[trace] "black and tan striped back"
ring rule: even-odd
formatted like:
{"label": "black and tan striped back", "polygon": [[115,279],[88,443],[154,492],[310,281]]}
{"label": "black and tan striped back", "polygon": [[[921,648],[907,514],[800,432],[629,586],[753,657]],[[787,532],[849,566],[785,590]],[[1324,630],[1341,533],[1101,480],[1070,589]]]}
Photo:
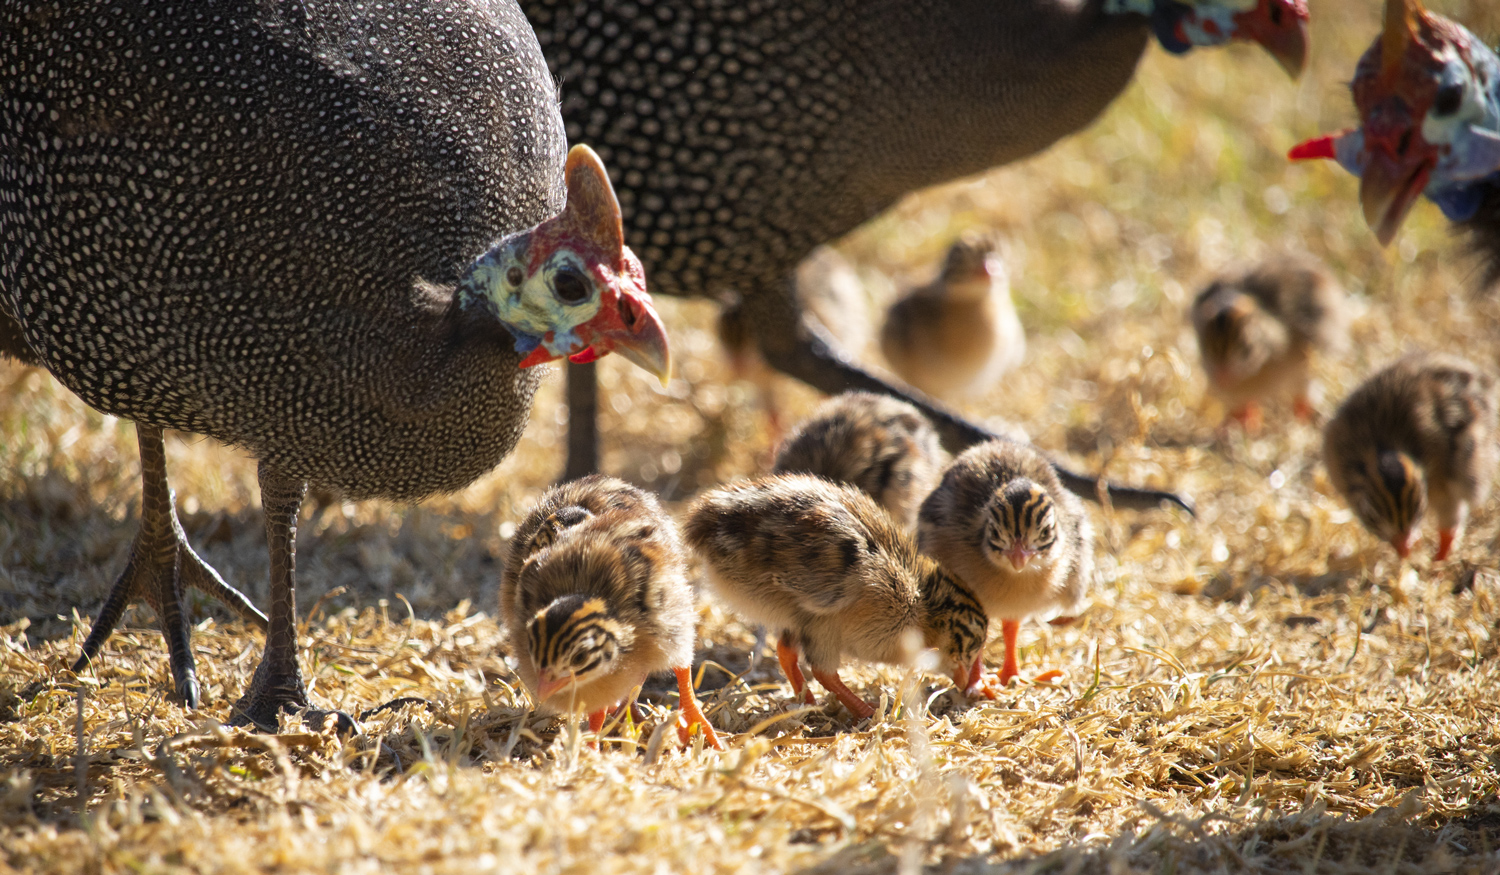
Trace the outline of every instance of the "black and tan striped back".
{"label": "black and tan striped back", "polygon": [[1049,551],[1056,542],[1058,533],[1053,499],[1043,487],[1030,479],[1022,477],[1009,481],[985,507],[986,518],[982,531],[982,549],[996,562],[1005,552],[1017,547],[1042,552]]}

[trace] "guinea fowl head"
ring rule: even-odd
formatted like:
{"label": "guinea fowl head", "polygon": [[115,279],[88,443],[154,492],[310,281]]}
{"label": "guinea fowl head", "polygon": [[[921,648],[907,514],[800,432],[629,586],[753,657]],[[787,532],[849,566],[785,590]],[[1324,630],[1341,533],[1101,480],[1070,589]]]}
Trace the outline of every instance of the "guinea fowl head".
{"label": "guinea fowl head", "polygon": [[1425,192],[1455,222],[1474,217],[1489,186],[1500,185],[1500,58],[1467,29],[1422,7],[1420,0],[1387,0],[1383,31],[1361,58],[1351,87],[1361,123],[1359,128],[1313,139],[1292,148],[1289,158],[1333,158],[1361,178],[1361,200],[1365,218],[1383,245],[1391,242],[1417,196]]}
{"label": "guinea fowl head", "polygon": [[1107,0],[1105,9],[1112,11],[1141,13],[1150,19],[1152,30],[1163,47],[1174,54],[1185,53],[1195,46],[1219,45],[1234,39],[1252,40],[1262,45],[1292,77],[1299,76],[1306,63],[1309,12],[1306,0]]}
{"label": "guinea fowl head", "polygon": [[987,559],[998,568],[1020,571],[1034,558],[1042,556],[1044,561],[1050,558],[1050,552],[1057,542],[1057,528],[1055,502],[1044,488],[1028,478],[1018,476],[997,491],[985,507],[982,537],[983,551]]}
{"label": "guinea fowl head", "polygon": [[1353,511],[1367,529],[1393,546],[1403,559],[1409,555],[1416,539],[1417,529],[1426,510],[1425,485],[1422,473],[1410,456],[1395,450],[1369,447],[1343,461],[1343,470],[1334,470],[1339,462],[1330,457],[1330,471],[1336,484],[1345,495]]}
{"label": "guinea fowl head", "polygon": [[528,367],[565,356],[582,364],[614,351],[666,382],[670,372],[670,356],[665,330],[648,294],[641,262],[624,242],[620,207],[600,159],[588,146],[578,145],[570,150],[565,171],[567,201],[563,212],[532,229],[501,240],[472,265],[460,285],[465,303],[489,307],[515,338],[516,350],[525,355],[519,366]]}
{"label": "guinea fowl head", "polygon": [[631,637],[630,630],[613,617],[604,599],[575,593],[558,598],[536,613],[526,626],[527,641],[538,675],[536,698],[539,705],[557,697],[559,706],[567,707],[569,690],[584,686],[613,672],[624,647],[628,646]]}
{"label": "guinea fowl head", "polygon": [[1265,316],[1253,298],[1222,282],[1214,282],[1200,295],[1193,314],[1202,358],[1213,384],[1221,390],[1231,390],[1262,371],[1277,345],[1278,336],[1285,343],[1285,327]]}

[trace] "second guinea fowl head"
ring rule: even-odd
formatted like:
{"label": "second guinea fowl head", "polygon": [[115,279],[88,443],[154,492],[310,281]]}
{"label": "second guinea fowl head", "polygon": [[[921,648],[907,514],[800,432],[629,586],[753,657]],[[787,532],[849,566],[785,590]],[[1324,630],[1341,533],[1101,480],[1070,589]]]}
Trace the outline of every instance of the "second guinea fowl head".
{"label": "second guinea fowl head", "polygon": [[1044,488],[1030,479],[1022,477],[1010,481],[992,497],[983,510],[982,552],[995,567],[1020,572],[1028,566],[1043,567],[1051,563],[1053,548],[1058,542],[1055,502]]}
{"label": "second guinea fowl head", "polygon": [[666,382],[670,372],[670,355],[665,330],[648,294],[641,262],[624,242],[620,207],[601,161],[589,147],[578,144],[570,151],[565,170],[567,200],[563,212],[530,230],[502,239],[469,267],[459,285],[463,306],[481,306],[491,311],[513,335],[523,368],[564,357],[582,364],[614,351]]}
{"label": "second guinea fowl head", "polygon": [[1332,158],[1361,178],[1360,193],[1365,219],[1383,245],[1391,242],[1419,194],[1427,194],[1453,222],[1474,218],[1488,190],[1500,186],[1500,58],[1469,30],[1442,16],[1428,12],[1418,0],[1387,0],[1383,31],[1360,59],[1351,87],[1362,126],[1334,135],[1315,138],[1292,148],[1289,158]]}
{"label": "second guinea fowl head", "polygon": [[1309,12],[1306,0],[1105,0],[1105,10],[1111,12],[1134,12],[1145,16],[1150,20],[1152,31],[1164,48],[1174,54],[1182,54],[1197,46],[1219,45],[1234,39],[1252,40],[1262,45],[1291,76],[1299,76],[1306,62]]}
{"label": "second guinea fowl head", "polygon": [[622,653],[633,641],[633,630],[613,616],[603,598],[574,593],[558,598],[535,614],[526,626],[527,643],[538,674],[537,705],[556,699],[554,704],[566,710],[569,703],[569,691],[589,684],[612,674]]}
{"label": "second guinea fowl head", "polygon": [[1349,458],[1337,461],[1330,456],[1330,470],[1336,485],[1345,495],[1353,511],[1367,529],[1393,546],[1402,558],[1409,556],[1426,509],[1425,484],[1422,472],[1410,456],[1399,451],[1370,447]]}
{"label": "second guinea fowl head", "polygon": [[1195,305],[1193,315],[1203,361],[1214,385],[1223,390],[1229,390],[1260,373],[1275,352],[1287,343],[1287,330],[1280,322],[1263,314],[1260,307],[1253,298],[1221,283],[1215,283],[1203,292]]}

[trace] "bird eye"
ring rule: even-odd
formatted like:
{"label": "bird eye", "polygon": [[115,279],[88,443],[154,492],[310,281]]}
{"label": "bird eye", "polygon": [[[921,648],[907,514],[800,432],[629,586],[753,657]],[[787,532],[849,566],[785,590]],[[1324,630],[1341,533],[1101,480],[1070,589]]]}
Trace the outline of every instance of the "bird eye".
{"label": "bird eye", "polygon": [[1449,116],[1456,112],[1462,104],[1465,94],[1465,88],[1463,82],[1444,84],[1438,91],[1434,99],[1433,112],[1439,116]]}
{"label": "bird eye", "polygon": [[576,269],[565,268],[558,271],[553,280],[554,293],[559,300],[567,304],[577,304],[588,298],[589,294],[588,284],[583,277]]}
{"label": "bird eye", "polygon": [[507,270],[506,277],[506,282],[511,286],[518,286],[524,281],[524,273],[519,266],[512,266]]}

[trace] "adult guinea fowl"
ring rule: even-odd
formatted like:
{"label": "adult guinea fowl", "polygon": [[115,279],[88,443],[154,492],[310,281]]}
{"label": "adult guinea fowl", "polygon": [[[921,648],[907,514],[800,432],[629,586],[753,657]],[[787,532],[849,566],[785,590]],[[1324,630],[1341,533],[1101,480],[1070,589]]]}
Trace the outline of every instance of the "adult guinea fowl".
{"label": "adult guinea fowl", "polygon": [[[1238,38],[1261,41],[1293,73],[1304,64],[1307,9],[1303,0],[1003,0],[819,0],[748,4],[735,0],[658,0],[650,5],[624,0],[522,0],[553,73],[561,80],[568,136],[595,144],[620,185],[628,237],[641,255],[658,293],[704,296],[737,291],[768,363],[830,395],[857,389],[894,394],[920,403],[953,451],[995,436],[860,368],[819,327],[804,324],[788,279],[797,262],[817,245],[837,239],[914,191],[1018,160],[1087,125],[1125,88],[1153,35],[1172,52]],[[1115,506],[1156,506],[1161,493],[1116,491]],[[1060,470],[1068,487],[1094,497],[1096,481]],[[570,422],[586,428],[593,414],[575,411]],[[570,368],[570,397],[583,374]],[[586,473],[570,464],[569,477]]]}
{"label": "adult guinea fowl", "polygon": [[[519,366],[565,354],[587,357],[619,347],[660,373],[667,367],[665,337],[622,234],[617,205],[598,159],[582,148],[567,157],[555,91],[526,20],[511,0],[372,7],[326,3],[266,4],[221,2],[181,5],[137,0],[86,4],[7,4],[0,18],[0,261],[0,306],[10,353],[39,362],[93,407],[137,422],[144,492],[139,535],[75,668],[91,660],[133,597],[154,605],[168,642],[176,692],[190,706],[200,700],[181,597],[187,586],[207,590],[268,630],[265,654],[233,718],[274,729],[280,710],[309,704],[296,658],[294,548],[297,513],[310,480],[355,498],[415,499],[467,485],[509,453],[524,427],[538,375]],[[245,448],[256,458],[271,559],[269,622],[197,557],[183,538],[166,478],[163,427],[203,433]]]}
{"label": "adult guinea fowl", "polygon": [[1471,245],[1485,263],[1485,284],[1500,281],[1500,56],[1464,27],[1423,7],[1419,0],[1388,0],[1383,31],[1359,61],[1351,88],[1362,126],[1335,135],[1319,137],[1292,148],[1292,159],[1332,158],[1360,177],[1360,196],[1365,217],[1383,246],[1393,239],[1418,195],[1424,194],[1468,234]]}

